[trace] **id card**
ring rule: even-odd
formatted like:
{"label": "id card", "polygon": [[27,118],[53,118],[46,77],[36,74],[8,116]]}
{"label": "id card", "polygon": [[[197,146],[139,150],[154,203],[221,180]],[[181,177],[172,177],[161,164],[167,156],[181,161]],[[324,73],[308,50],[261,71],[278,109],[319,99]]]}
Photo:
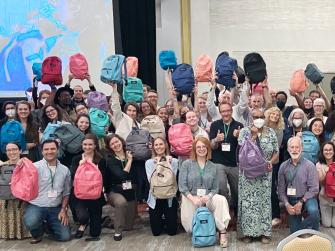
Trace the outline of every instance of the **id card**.
{"label": "id card", "polygon": [[49,191],[48,192],[48,198],[56,198],[57,196],[57,191],[55,190],[51,190]]}
{"label": "id card", "polygon": [[122,188],[123,190],[127,190],[132,189],[132,185],[131,181],[126,181],[122,183]]}
{"label": "id card", "polygon": [[288,187],[287,190],[287,195],[290,196],[296,196],[296,189],[292,187]]}
{"label": "id card", "polygon": [[231,147],[230,143],[222,143],[221,146],[223,152],[230,152]]}
{"label": "id card", "polygon": [[200,189],[197,189],[197,196],[202,197],[206,195],[206,189],[202,188],[198,188]]}

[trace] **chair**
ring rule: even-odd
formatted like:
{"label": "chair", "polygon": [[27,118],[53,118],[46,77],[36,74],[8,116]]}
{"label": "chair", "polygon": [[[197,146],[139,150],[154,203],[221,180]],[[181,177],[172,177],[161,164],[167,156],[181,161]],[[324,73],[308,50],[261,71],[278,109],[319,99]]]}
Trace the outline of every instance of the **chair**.
{"label": "chair", "polygon": [[[287,237],[280,242],[277,247],[277,251],[335,251],[335,243],[333,238],[321,232],[309,229],[304,229],[296,232]],[[305,238],[305,236],[299,237],[301,235],[307,235],[309,236]]]}

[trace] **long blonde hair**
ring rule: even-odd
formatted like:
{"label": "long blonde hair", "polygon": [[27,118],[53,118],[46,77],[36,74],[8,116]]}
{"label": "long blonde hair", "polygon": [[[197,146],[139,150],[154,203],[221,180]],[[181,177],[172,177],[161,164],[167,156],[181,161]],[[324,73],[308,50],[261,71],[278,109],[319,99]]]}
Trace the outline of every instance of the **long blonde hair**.
{"label": "long blonde hair", "polygon": [[283,116],[281,110],[277,107],[272,107],[268,109],[264,112],[265,118],[265,125],[269,127],[269,118],[272,113],[277,112],[279,113],[279,118],[277,124],[276,122],[276,127],[272,129],[284,129],[284,121]]}

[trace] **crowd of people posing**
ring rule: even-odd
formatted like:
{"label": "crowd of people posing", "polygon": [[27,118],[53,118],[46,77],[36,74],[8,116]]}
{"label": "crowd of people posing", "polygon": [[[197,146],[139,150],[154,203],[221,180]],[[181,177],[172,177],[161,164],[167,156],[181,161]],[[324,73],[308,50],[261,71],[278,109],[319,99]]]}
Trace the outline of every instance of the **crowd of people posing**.
{"label": "crowd of people posing", "polygon": [[[122,93],[116,84],[111,83],[113,90],[109,97],[97,91],[87,75],[90,91],[84,91],[80,85],[71,86],[72,75],[64,87],[41,91],[36,104],[30,101],[8,102],[3,103],[3,110],[6,115],[0,123],[2,133],[13,120],[23,128],[24,142],[8,142],[5,135],[1,135],[1,170],[22,164],[22,157],[30,158],[38,172],[38,195],[33,200],[26,202],[16,199],[0,199],[0,238],[17,239],[32,237],[31,243],[41,242],[44,232],[50,233],[57,241],[67,241],[71,239],[68,215],[70,209],[77,228],[74,238],[82,238],[89,225],[88,241],[98,240],[101,233],[102,209],[106,204],[114,207],[114,241],[122,240],[124,231],[132,230],[137,213],[137,204],[145,202],[148,206],[152,235],[157,236],[165,232],[169,235],[177,235],[179,208],[181,223],[186,232],[191,233],[193,228],[192,219],[198,207],[205,206],[213,215],[219,235],[219,242],[222,247],[228,247],[227,229],[231,219],[235,217],[238,236],[247,244],[259,238],[263,244],[270,243],[273,227],[281,224],[281,206],[288,212],[288,222],[291,233],[306,227],[319,230],[320,219],[324,227],[335,227],[335,201],[326,191],[328,184],[326,180],[334,159],[335,126],[334,93],[330,101],[319,85],[305,97],[303,93],[289,93],[297,100],[297,105],[286,106],[288,95],[283,91],[271,91],[266,79],[260,85],[262,90],[251,92],[248,80],[238,84],[235,73],[236,86],[229,90],[218,86],[214,78],[209,92],[199,93],[197,84],[189,97],[178,94],[173,90],[170,71],[166,71],[166,84],[170,97],[163,106],[158,106],[158,93],[147,85],[143,86],[144,99],[142,103],[123,102]],[[74,186],[79,167],[92,162],[101,172],[103,189],[98,197],[93,199],[81,199]],[[68,142],[59,135],[58,128],[67,128],[71,135],[80,134],[80,144],[75,140]],[[146,138],[144,131],[149,119],[164,127],[159,131],[154,131],[148,126],[150,135]],[[159,187],[156,182],[163,177],[173,182],[166,188]],[[244,165],[256,167],[258,161],[264,161],[263,170],[248,170]],[[94,95],[99,97],[98,101],[92,102]],[[96,116],[96,110],[105,112]],[[104,129],[99,131],[102,123]]]}

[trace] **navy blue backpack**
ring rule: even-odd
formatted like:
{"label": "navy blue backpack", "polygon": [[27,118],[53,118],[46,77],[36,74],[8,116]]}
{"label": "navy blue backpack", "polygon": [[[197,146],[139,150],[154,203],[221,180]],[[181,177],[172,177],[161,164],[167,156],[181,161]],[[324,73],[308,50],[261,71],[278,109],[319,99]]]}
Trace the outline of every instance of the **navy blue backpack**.
{"label": "navy blue backpack", "polygon": [[163,50],[165,51],[161,51],[159,55],[159,61],[160,65],[163,70],[171,69],[175,69],[177,65],[177,60],[175,54],[175,52],[171,50]]}
{"label": "navy blue backpack", "polygon": [[172,73],[172,79],[173,85],[176,91],[180,94],[191,94],[195,84],[194,72],[192,66],[188,64],[179,64]]}
{"label": "navy blue backpack", "polygon": [[223,85],[228,89],[233,88],[235,85],[235,81],[232,77],[235,70],[236,71],[238,67],[237,62],[237,60],[232,58],[228,56],[226,52],[222,52],[224,53],[219,54],[216,60],[215,70],[217,73],[217,77],[218,77],[216,82]]}

